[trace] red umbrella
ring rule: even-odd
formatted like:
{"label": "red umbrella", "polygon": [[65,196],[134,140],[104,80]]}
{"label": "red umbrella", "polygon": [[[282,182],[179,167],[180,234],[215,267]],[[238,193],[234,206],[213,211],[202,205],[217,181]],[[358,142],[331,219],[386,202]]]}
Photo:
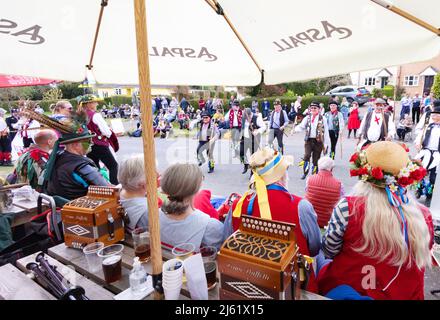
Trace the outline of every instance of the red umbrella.
{"label": "red umbrella", "polygon": [[6,75],[0,74],[0,88],[20,87],[27,86],[34,86],[47,85],[58,82],[60,81],[55,80],[36,77],[23,76],[13,75]]}

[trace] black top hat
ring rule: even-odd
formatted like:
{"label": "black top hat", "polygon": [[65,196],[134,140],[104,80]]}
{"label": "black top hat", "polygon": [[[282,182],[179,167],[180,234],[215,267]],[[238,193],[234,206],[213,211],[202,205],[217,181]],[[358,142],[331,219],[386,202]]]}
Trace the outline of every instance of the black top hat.
{"label": "black top hat", "polygon": [[202,119],[204,117],[209,117],[210,119],[211,115],[210,116],[209,112],[205,111],[204,110],[201,114]]}
{"label": "black top hat", "polygon": [[330,107],[330,105],[334,105],[339,106],[338,102],[334,100],[330,100],[328,104]]}
{"label": "black top hat", "polygon": [[310,107],[314,107],[312,106],[317,107],[319,108],[320,106],[319,107],[319,102],[315,101],[312,101],[309,106]]}
{"label": "black top hat", "polygon": [[433,104],[433,108],[431,113],[438,114],[440,114],[440,101],[439,99],[435,99],[437,100],[434,100]]}
{"label": "black top hat", "polygon": [[240,105],[240,103],[236,98],[233,102],[233,105],[238,106]]}

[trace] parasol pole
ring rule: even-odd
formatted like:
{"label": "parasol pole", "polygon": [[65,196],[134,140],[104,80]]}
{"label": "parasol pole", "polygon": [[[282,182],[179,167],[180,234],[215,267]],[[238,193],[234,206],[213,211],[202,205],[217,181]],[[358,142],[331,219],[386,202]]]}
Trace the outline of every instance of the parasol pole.
{"label": "parasol pole", "polygon": [[146,192],[147,190],[148,213],[150,238],[153,284],[155,291],[155,300],[163,299],[163,292],[161,283],[162,273],[162,256],[160,234],[157,193],[155,146],[153,137],[152,118],[152,108],[150,76],[148,53],[146,15],[145,0],[134,0],[135,27],[136,33],[137,52],[141,108],[142,133],[144,153],[145,171],[147,185]]}

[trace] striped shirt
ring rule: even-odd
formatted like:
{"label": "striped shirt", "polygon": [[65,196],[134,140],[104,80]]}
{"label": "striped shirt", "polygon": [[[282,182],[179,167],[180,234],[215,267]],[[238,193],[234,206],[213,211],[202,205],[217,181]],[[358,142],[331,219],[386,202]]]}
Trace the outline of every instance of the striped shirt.
{"label": "striped shirt", "polygon": [[334,209],[327,228],[322,240],[322,250],[326,258],[333,258],[341,251],[343,243],[343,239],[348,223],[349,210],[348,203],[346,198],[342,198],[338,203]]}

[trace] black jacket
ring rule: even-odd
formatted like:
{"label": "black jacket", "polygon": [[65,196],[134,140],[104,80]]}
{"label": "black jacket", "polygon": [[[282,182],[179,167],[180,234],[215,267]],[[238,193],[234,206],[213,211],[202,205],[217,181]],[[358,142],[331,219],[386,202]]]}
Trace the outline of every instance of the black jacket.
{"label": "black jacket", "polygon": [[108,186],[109,184],[103,177],[98,170],[93,161],[86,157],[70,153],[64,150],[60,152],[57,156],[50,181],[48,181],[47,192],[50,195],[56,195],[71,200],[87,195],[88,185]]}

